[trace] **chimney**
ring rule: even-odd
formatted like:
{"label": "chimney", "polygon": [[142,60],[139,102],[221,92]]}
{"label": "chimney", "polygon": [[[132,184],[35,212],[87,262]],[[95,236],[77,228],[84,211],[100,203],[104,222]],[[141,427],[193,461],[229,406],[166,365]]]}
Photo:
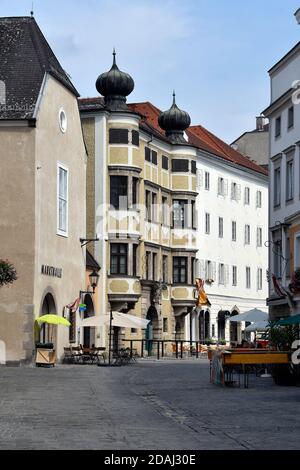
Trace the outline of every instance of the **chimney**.
{"label": "chimney", "polygon": [[298,9],[294,14],[294,15],[296,19],[298,24],[300,24],[300,8],[298,8]]}
{"label": "chimney", "polygon": [[256,130],[259,131],[264,131],[264,127],[266,123],[266,118],[263,116],[261,115],[256,117]]}

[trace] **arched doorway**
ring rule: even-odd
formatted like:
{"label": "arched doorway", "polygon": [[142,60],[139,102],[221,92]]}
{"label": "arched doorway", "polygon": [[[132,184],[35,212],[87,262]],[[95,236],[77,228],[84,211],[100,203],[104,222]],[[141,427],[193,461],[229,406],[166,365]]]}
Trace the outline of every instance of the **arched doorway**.
{"label": "arched doorway", "polygon": [[[89,348],[95,345],[95,328],[93,327],[84,327],[83,330],[83,345],[85,348]],[[92,299],[90,294],[86,294],[84,300],[84,304],[86,305],[86,309],[84,313],[84,319],[89,318],[95,315],[94,307]]]}
{"label": "arched doorway", "polygon": [[153,348],[153,345],[152,340],[158,339],[157,338],[158,326],[158,314],[156,309],[154,306],[150,306],[147,313],[146,319],[151,321],[148,324],[146,331],[146,342],[146,349],[147,351],[150,356]]}
{"label": "arched doorway", "polygon": [[[40,343],[44,344],[49,343],[56,343],[57,333],[57,326],[43,323],[40,329]],[[49,314],[57,314],[55,302],[52,293],[47,293],[43,301],[41,312],[41,316]]]}
{"label": "arched doorway", "polygon": [[204,335],[205,339],[208,338],[210,338],[210,313],[209,311],[205,311],[204,316]]}
{"label": "arched doorway", "polygon": [[225,340],[226,322],[227,318],[230,316],[230,312],[221,310],[221,311],[218,312],[218,316],[217,320],[218,324],[218,339],[221,340]]}
{"label": "arched doorway", "polygon": [[200,313],[199,318],[199,340],[202,341],[206,340],[206,339],[210,338],[210,313],[207,309],[206,311],[202,310]]}
{"label": "arched doorway", "polygon": [[[238,335],[238,331],[240,324],[241,323],[237,322],[230,321],[230,342],[233,343],[238,343],[239,340]],[[239,314],[238,313],[236,310],[233,310],[230,315],[230,317],[232,317]]]}

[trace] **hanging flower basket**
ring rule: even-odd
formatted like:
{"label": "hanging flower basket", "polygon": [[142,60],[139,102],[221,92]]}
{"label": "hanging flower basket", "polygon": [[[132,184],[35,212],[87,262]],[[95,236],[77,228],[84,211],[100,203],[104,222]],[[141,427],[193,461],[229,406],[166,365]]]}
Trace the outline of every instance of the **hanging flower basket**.
{"label": "hanging flower basket", "polygon": [[14,267],[8,260],[4,260],[0,259],[0,287],[6,285],[13,283],[17,278],[17,273]]}

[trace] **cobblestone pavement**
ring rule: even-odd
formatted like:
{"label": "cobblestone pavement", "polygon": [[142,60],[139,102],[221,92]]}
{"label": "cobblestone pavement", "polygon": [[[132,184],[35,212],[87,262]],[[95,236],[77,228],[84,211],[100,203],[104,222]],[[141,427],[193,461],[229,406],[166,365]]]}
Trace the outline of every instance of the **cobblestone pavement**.
{"label": "cobblestone pavement", "polygon": [[167,360],[159,362],[146,360],[130,366],[107,368],[92,366],[59,366],[53,369],[35,368],[0,368],[0,449],[186,449],[300,449],[300,389],[296,387],[281,387],[273,385],[271,379],[251,378],[249,389],[237,388],[220,388],[209,383],[209,367],[206,360]]}

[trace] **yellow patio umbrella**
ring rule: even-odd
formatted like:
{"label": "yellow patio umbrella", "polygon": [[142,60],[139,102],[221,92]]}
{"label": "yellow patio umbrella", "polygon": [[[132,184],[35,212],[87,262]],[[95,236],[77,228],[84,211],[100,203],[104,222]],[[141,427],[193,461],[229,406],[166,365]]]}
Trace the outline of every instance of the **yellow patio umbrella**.
{"label": "yellow patio umbrella", "polygon": [[53,314],[46,314],[36,319],[36,322],[40,324],[43,323],[45,323],[55,325],[60,325],[60,324],[68,327],[69,326],[71,325],[69,321],[66,319],[57,315]]}

